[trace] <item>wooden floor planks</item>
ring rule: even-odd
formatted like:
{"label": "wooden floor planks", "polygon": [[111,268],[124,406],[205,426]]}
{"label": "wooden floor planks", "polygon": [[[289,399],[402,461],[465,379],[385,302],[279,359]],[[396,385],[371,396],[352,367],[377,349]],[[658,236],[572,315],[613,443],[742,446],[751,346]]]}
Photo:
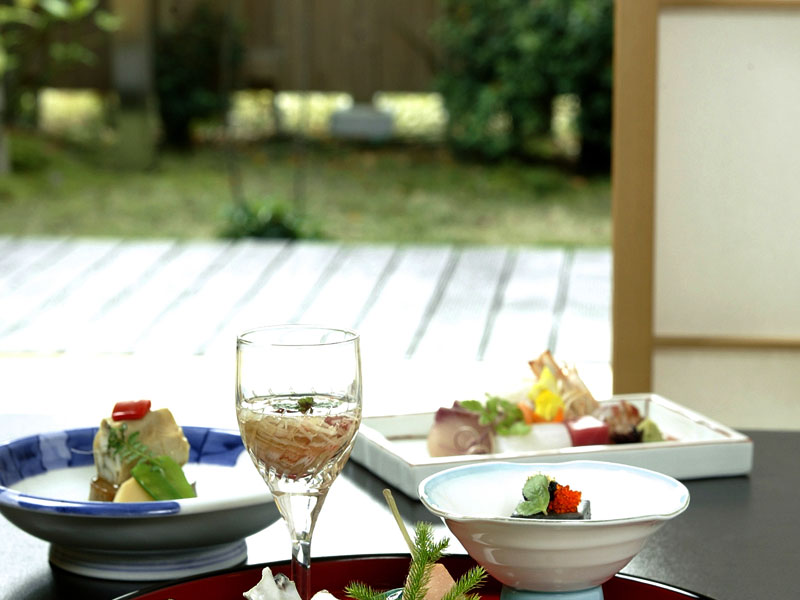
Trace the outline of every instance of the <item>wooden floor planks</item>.
{"label": "wooden floor planks", "polygon": [[435,360],[445,353],[449,359],[492,360],[529,355],[549,346],[563,360],[608,363],[610,356],[610,322],[611,262],[609,250],[572,250],[552,248],[355,245],[324,242],[243,241],[239,242],[209,241],[195,242],[0,237],[0,353],[175,353],[192,355],[231,351],[236,334],[250,327],[276,322],[334,323],[361,331],[365,351],[381,356]]}

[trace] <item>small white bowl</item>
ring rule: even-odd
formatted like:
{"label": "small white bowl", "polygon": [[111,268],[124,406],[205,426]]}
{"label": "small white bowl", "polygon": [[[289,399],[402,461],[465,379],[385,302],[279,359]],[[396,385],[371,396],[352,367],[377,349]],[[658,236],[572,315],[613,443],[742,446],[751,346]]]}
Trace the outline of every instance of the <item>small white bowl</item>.
{"label": "small white bowl", "polygon": [[182,427],[190,446],[189,462],[183,467],[188,479],[196,484],[198,497],[178,500],[124,503],[88,501],[90,481],[96,473],[93,461],[92,446],[97,426],[28,436],[0,444],[0,513],[19,528],[34,536],[51,543],[50,562],[64,569],[81,575],[106,579],[148,581],[179,578],[233,566],[247,560],[246,538],[280,518],[272,497],[245,450],[238,432],[202,427]]}
{"label": "small white bowl", "polygon": [[[440,517],[474,560],[505,586],[519,590],[538,592],[569,592],[597,587],[621,570],[643,547],[650,536],[666,522],[686,510],[689,503],[689,493],[685,486],[671,477],[645,469],[613,463],[593,461],[539,464],[495,462],[471,464],[442,471],[422,480],[419,490],[422,503],[434,514]],[[528,477],[537,473],[551,476],[559,483],[582,492],[582,499],[590,502],[591,518],[584,520],[548,519],[529,519],[510,516],[522,498],[522,487]]]}

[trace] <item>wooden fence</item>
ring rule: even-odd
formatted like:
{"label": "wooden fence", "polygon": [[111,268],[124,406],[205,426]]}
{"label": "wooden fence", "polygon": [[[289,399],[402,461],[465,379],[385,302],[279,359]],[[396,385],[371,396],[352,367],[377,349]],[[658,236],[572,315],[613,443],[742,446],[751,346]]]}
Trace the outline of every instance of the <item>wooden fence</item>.
{"label": "wooden fence", "polygon": [[93,65],[73,67],[55,74],[51,83],[54,87],[113,89],[120,80],[131,80],[130,73],[120,72],[142,64],[152,64],[152,39],[157,29],[174,26],[187,16],[195,5],[202,1],[229,14],[241,27],[245,56],[237,87],[350,92],[356,100],[369,100],[376,91],[429,91],[434,73],[436,50],[430,32],[438,13],[438,0],[405,0],[401,2],[369,0],[169,0],[134,2],[127,0],[104,0],[101,4],[107,9],[124,16],[122,28],[112,35],[99,34],[84,22],[61,27],[52,36],[63,41],[78,39],[90,48],[98,58]]}

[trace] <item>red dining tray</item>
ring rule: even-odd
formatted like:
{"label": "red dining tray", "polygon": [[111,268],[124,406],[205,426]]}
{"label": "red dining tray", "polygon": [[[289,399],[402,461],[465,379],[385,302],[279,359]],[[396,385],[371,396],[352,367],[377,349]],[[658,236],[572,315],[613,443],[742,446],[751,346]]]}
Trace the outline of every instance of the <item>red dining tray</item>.
{"label": "red dining tray", "polygon": [[[350,582],[359,581],[381,590],[401,587],[408,570],[410,560],[408,555],[378,555],[368,556],[316,559],[312,565],[312,585],[315,590],[326,589],[338,598],[345,598],[344,589]],[[264,566],[269,566],[274,574],[283,573],[288,576],[290,567],[288,561],[245,567],[179,581],[128,594],[116,600],[241,600],[243,593],[253,587],[260,579]],[[690,598],[705,600],[713,600],[708,597],[663,584],[632,576],[619,574],[603,584],[604,600],[672,600]],[[455,579],[476,564],[469,556],[447,556],[442,561]],[[502,585],[490,576],[477,592],[485,600],[499,600]]]}

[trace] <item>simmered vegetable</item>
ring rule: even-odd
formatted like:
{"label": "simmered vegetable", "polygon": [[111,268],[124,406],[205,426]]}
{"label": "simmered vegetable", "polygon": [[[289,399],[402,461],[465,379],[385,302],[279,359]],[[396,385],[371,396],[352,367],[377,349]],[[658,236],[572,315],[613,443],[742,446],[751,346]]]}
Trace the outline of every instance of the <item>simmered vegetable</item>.
{"label": "simmered vegetable", "polygon": [[180,466],[172,459],[165,455],[142,460],[133,468],[132,473],[137,482],[156,500],[166,500],[195,497],[196,493],[187,480]]}

